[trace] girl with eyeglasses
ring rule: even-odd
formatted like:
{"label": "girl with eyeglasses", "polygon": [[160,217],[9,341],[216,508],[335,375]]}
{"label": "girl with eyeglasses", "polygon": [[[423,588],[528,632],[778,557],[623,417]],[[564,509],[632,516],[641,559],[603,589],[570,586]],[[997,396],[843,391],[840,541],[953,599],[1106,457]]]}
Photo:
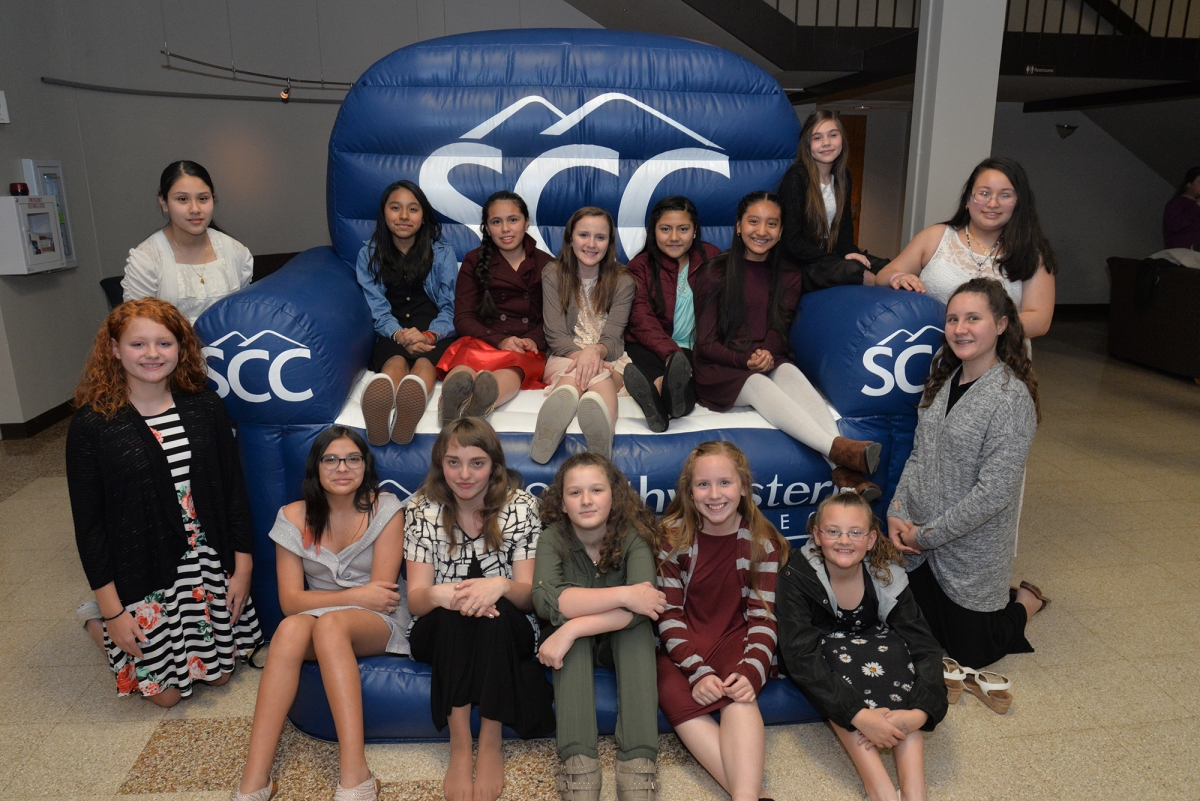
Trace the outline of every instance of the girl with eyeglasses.
{"label": "girl with eyeglasses", "polygon": [[[1010,297],[996,280],[978,277],[961,286],[948,301],[942,347],[934,357],[920,406],[913,447],[886,515],[891,543],[909,558],[907,567],[913,592],[933,632],[949,656],[965,667],[983,668],[1008,654],[1034,651],[1024,636],[1027,622],[1048,603],[1037,586],[1026,582],[1010,591],[1010,581],[1016,550],[1022,476],[1040,415],[1037,381],[1025,348],[1021,321]],[[1001,713],[1012,699],[1003,688],[998,696],[985,691],[980,699]],[[969,676],[966,688],[979,695]]]}
{"label": "girl with eyeglasses", "polygon": [[301,499],[281,508],[269,535],[276,544],[276,565],[280,605],[286,616],[275,632],[259,687],[247,760],[239,787],[230,801],[268,801],[278,788],[270,772],[287,713],[295,698],[304,660],[317,660],[337,732],[341,772],[334,792],[334,801],[375,801],[381,784],[371,772],[365,759],[361,681],[357,658],[385,653],[409,655],[407,632],[411,618],[406,604],[405,581],[400,574],[404,544],[402,503],[395,495],[380,491],[372,453],[356,430],[335,425],[318,435],[307,457]]}
{"label": "girl with eyeglasses", "polygon": [[1017,306],[1026,337],[1040,337],[1049,330],[1054,312],[1057,258],[1041,227],[1030,182],[1022,166],[1010,158],[989,158],[979,163],[964,185],[956,214],[944,223],[935,224],[921,231],[889,265],[879,272],[875,283],[898,289],[927,293],[945,304],[958,287],[972,278],[986,277],[998,280]]}
{"label": "girl with eyeglasses", "polygon": [[[943,679],[942,648],[933,636],[910,589],[900,553],[883,534],[868,502],[860,496],[844,493],[827,497],[808,521],[809,541],[783,570],[778,583],[776,599],[782,668],[831,725],[858,770],[869,799],[880,801],[923,801],[926,797],[922,732],[931,731],[947,714],[947,690]],[[897,792],[883,763],[880,749],[891,748],[901,789]]]}

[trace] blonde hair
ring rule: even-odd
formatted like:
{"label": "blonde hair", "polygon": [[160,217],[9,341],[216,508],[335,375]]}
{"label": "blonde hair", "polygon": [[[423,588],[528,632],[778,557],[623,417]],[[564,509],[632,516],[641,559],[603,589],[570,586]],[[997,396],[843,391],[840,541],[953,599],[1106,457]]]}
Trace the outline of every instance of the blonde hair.
{"label": "blonde hair", "polygon": [[786,563],[789,550],[789,543],[761,512],[753,501],[752,476],[746,455],[735,445],[725,441],[708,441],[697,446],[685,460],[677,483],[675,496],[662,517],[665,531],[665,542],[662,551],[672,555],[688,551],[694,542],[696,532],[702,528],[703,520],[692,496],[692,481],[696,463],[701,458],[708,456],[724,456],[731,461],[745,494],[740,498],[737,510],[751,534],[750,586],[757,593],[757,578],[760,564],[768,554],[768,543],[780,551],[780,567]]}
{"label": "blonde hair", "polygon": [[[807,532],[816,544],[814,535],[820,524],[826,509],[832,505],[861,511],[868,521],[869,531],[876,533],[876,541],[868,551],[865,560],[873,576],[886,586],[893,581],[890,568],[892,564],[904,566],[904,557],[886,535],[880,520],[874,513],[869,503],[860,495],[850,492],[833,494],[823,500],[808,520]],[[824,562],[824,555],[819,545],[813,550],[817,558]]]}

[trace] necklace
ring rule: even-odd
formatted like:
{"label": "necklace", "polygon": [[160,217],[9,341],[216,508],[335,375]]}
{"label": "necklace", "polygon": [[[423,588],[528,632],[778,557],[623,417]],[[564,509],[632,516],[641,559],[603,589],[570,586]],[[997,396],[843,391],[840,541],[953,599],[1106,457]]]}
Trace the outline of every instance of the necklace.
{"label": "necklace", "polygon": [[964,227],[967,248],[969,256],[979,272],[983,272],[985,264],[994,257],[993,255],[999,245],[1001,237],[998,237],[989,250],[983,255],[983,259],[980,262],[975,260],[969,225]]}
{"label": "necklace", "polygon": [[[201,284],[205,284],[206,268],[209,262],[205,261],[198,265],[190,262],[185,263],[199,279]],[[184,253],[183,249],[171,234],[168,233],[167,236],[175,252],[181,255]],[[200,256],[203,260],[212,250],[211,241],[206,235],[204,249]],[[215,262],[215,253],[213,253],[214,259]]]}

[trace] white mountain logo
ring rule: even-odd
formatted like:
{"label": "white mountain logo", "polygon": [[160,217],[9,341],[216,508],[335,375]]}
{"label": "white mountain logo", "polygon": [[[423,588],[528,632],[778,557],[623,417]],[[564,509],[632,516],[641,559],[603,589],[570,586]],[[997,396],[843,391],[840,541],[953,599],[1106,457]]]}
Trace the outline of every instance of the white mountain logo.
{"label": "white mountain logo", "polygon": [[[478,140],[490,133],[529,104],[540,104],[559,117],[559,121],[539,133],[544,136],[558,136],[573,128],[594,111],[610,102],[627,102],[675,128],[704,146],[675,149],[658,154],[646,160],[634,171],[623,192],[617,216],[618,236],[627,260],[640,251],[645,241],[645,220],[650,200],[659,183],[669,174],[686,169],[702,169],[730,177],[728,158],[718,145],[663,113],[626,94],[611,91],[592,99],[573,112],[567,114],[539,95],[525,96],[462,135],[459,140]],[[471,163],[503,174],[503,154],[500,149],[474,141],[459,141],[444,146],[430,154],[421,167],[418,182],[438,212],[464,225],[478,236],[482,207],[454,189],[448,175],[456,167]],[[518,177],[513,190],[525,200],[529,208],[530,234],[544,251],[554,252],[543,239],[537,221],[538,206],[542,192],[551,179],[565,170],[576,168],[598,169],[616,176],[620,174],[620,154],[613,149],[597,145],[574,144],[550,148],[529,163]]]}
{"label": "white mountain logo", "polygon": [[[272,330],[265,330],[248,337],[235,330],[221,337],[201,351],[208,360],[208,376],[216,385],[216,390],[223,399],[230,391],[243,400],[253,403],[267,402],[273,397],[290,402],[303,402],[313,397],[312,389],[293,391],[284,386],[282,379],[282,371],[287,362],[295,358],[311,359],[311,351],[306,345]],[[246,362],[260,360],[269,362],[267,373],[268,392],[254,392],[244,385],[241,371]],[[267,335],[271,335],[293,346],[273,356],[267,349],[248,347]],[[225,361],[225,349],[220,346],[235,337],[241,340],[236,346],[238,352],[229,359],[224,376],[217,371],[212,360]]]}
{"label": "white mountain logo", "polygon": [[903,349],[895,358],[894,364],[891,370],[876,362],[877,357],[893,356],[893,348],[886,344],[902,335],[908,335],[903,344],[913,343],[928,331],[942,332],[942,329],[934,325],[926,325],[914,333],[904,329],[897,330],[864,352],[862,362],[865,369],[882,380],[881,386],[863,385],[861,389],[862,394],[875,397],[887,395],[897,386],[904,392],[911,394],[920,393],[923,389],[923,384],[909,382],[907,374],[907,366],[910,359],[919,354],[933,354],[933,346],[928,344],[915,344]]}

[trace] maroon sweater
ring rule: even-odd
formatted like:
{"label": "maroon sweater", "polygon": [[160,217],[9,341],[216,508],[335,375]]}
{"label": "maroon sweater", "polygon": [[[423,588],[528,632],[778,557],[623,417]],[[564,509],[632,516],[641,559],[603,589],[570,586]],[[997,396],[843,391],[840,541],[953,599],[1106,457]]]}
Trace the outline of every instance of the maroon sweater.
{"label": "maroon sweater", "polygon": [[[659,278],[664,306],[664,313],[659,315],[654,312],[652,300],[652,279],[649,253],[644,250],[627,265],[636,280],[637,287],[625,335],[626,341],[638,343],[655,353],[664,362],[673,353],[681,349],[673,339],[675,308],[679,266],[678,260],[663,256]],[[703,263],[719,254],[719,248],[707,243],[695,243],[689,253],[688,282],[692,288],[694,297],[697,275]]]}
{"label": "maroon sweater", "polygon": [[484,320],[479,313],[483,292],[474,272],[480,255],[480,248],[467,252],[461,265],[456,287],[454,324],[458,335],[475,337],[497,348],[501,341],[511,336],[530,338],[542,353],[546,350],[542,310],[542,270],[553,259],[551,255],[537,248],[535,240],[526,233],[524,240],[526,257],[515,271],[496,248],[491,259],[489,289],[497,309],[496,318]]}
{"label": "maroon sweater", "polygon": [[[731,349],[720,341],[718,331],[718,309],[723,302],[724,261],[713,261],[698,277],[695,289],[697,322],[695,358],[695,376],[699,403],[715,411],[725,411],[732,407],[751,372],[746,366],[754,350],[763,349],[772,354],[775,364],[791,363],[789,342],[769,326],[770,292],[770,272],[764,263],[746,261],[743,290],[747,313],[745,331],[750,344],[744,351]],[[794,312],[800,301],[802,278],[799,270],[785,262],[781,288],[784,305],[789,311],[787,321],[789,329]]]}

